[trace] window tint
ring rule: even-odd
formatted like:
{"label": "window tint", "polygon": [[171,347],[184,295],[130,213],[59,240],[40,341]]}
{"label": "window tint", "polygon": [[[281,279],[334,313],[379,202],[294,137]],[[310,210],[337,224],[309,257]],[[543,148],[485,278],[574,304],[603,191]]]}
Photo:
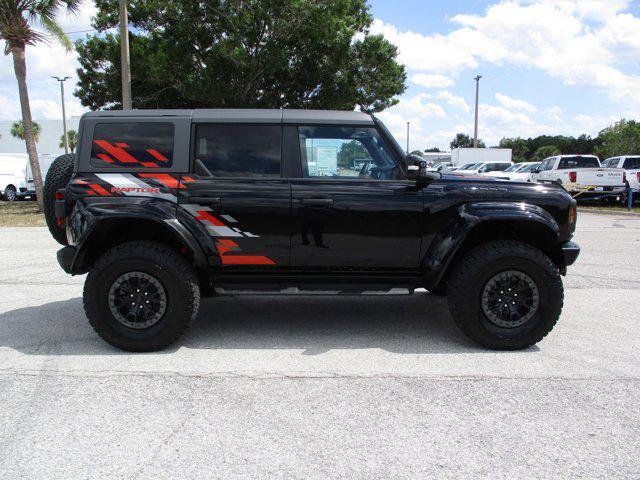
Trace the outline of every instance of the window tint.
{"label": "window tint", "polygon": [[558,169],[591,168],[599,168],[600,166],[599,161],[594,157],[586,157],[576,156],[574,157],[567,157],[561,158]]}
{"label": "window tint", "polygon": [[553,157],[546,159],[541,166],[541,170],[543,171],[547,171],[552,169],[555,162],[555,158]]}
{"label": "window tint", "polygon": [[505,173],[510,172],[514,172],[519,170],[524,167],[523,166],[519,164],[515,164],[504,170]]}
{"label": "window tint", "polygon": [[126,123],[103,123],[95,125],[94,130],[91,154],[91,165],[95,167],[120,167],[165,168],[170,167],[173,161],[174,127],[171,123],[156,123],[128,122]]}
{"label": "window tint", "polygon": [[203,162],[214,177],[280,177],[281,167],[281,156],[282,130],[280,126],[222,125],[208,124],[197,125],[196,132],[196,153],[195,158]]}
{"label": "window tint", "polygon": [[602,166],[608,168],[618,168],[618,165],[620,158],[616,157],[614,158],[609,158],[602,162]]}
{"label": "window tint", "polygon": [[538,166],[538,164],[530,164],[522,166],[523,167],[518,170],[518,173],[527,173],[531,172],[532,169]]}
{"label": "window tint", "polygon": [[398,179],[401,173],[388,147],[374,128],[342,127],[304,127],[298,128],[303,178],[327,177],[332,178],[361,178],[381,180],[389,180]]}
{"label": "window tint", "polygon": [[623,168],[631,170],[634,169],[640,169],[640,157],[630,157],[625,159]]}

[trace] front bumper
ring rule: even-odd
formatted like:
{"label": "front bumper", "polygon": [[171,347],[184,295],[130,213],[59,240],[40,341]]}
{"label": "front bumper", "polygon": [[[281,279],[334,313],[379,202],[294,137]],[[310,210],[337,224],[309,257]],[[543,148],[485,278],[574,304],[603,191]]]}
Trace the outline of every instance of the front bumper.
{"label": "front bumper", "polygon": [[575,263],[580,253],[580,247],[576,243],[572,242],[567,242],[561,246],[563,254],[564,262],[564,266],[569,266]]}
{"label": "front bumper", "polygon": [[58,262],[64,271],[69,274],[75,274],[72,270],[72,266],[77,252],[77,248],[70,246],[65,246],[57,252],[57,258]]}

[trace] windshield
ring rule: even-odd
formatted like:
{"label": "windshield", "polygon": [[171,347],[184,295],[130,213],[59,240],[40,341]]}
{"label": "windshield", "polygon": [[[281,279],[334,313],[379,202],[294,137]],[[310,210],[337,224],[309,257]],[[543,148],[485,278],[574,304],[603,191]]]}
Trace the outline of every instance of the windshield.
{"label": "windshield", "polygon": [[527,173],[531,172],[533,168],[537,167],[540,164],[538,163],[535,163],[531,164],[525,165],[517,172],[520,173]]}
{"label": "windshield", "polygon": [[459,170],[471,170],[475,167],[481,165],[478,163],[473,163],[469,164],[466,164],[459,168]]}
{"label": "windshield", "polygon": [[568,169],[591,168],[599,168],[600,164],[597,158],[595,157],[571,156],[573,157],[565,157],[561,158],[558,169]]}

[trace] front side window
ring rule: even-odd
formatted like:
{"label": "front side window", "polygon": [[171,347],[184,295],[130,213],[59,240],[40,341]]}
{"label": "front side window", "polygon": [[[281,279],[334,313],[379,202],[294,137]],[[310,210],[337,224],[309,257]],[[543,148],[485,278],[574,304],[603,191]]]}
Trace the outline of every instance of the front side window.
{"label": "front side window", "polygon": [[195,158],[201,161],[214,177],[248,177],[269,178],[281,176],[281,156],[282,130],[280,126],[268,126],[203,124],[196,127]]}
{"label": "front side window", "polygon": [[170,123],[124,122],[122,123],[100,123],[95,125],[92,142],[91,157],[91,166],[96,167],[161,168],[167,168],[171,166],[173,161],[174,125]]}
{"label": "front side window", "polygon": [[382,139],[375,128],[361,127],[319,127],[303,126],[298,129],[303,178],[317,178],[395,180],[400,178],[401,172],[396,163],[389,148]]}
{"label": "front side window", "polygon": [[552,170],[553,166],[555,162],[555,157],[552,157],[547,159],[542,163],[541,170],[545,171]]}

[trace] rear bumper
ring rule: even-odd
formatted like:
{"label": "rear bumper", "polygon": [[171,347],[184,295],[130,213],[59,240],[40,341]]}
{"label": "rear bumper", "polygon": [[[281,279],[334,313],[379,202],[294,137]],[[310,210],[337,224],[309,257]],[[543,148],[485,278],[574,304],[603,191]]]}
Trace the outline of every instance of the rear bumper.
{"label": "rear bumper", "polygon": [[576,244],[572,242],[567,242],[561,246],[563,254],[564,262],[565,266],[569,266],[575,263],[580,253],[580,247]]}
{"label": "rear bumper", "polygon": [[69,246],[65,246],[57,252],[57,258],[58,262],[64,271],[69,274],[73,274],[72,267],[77,251],[76,247]]}

